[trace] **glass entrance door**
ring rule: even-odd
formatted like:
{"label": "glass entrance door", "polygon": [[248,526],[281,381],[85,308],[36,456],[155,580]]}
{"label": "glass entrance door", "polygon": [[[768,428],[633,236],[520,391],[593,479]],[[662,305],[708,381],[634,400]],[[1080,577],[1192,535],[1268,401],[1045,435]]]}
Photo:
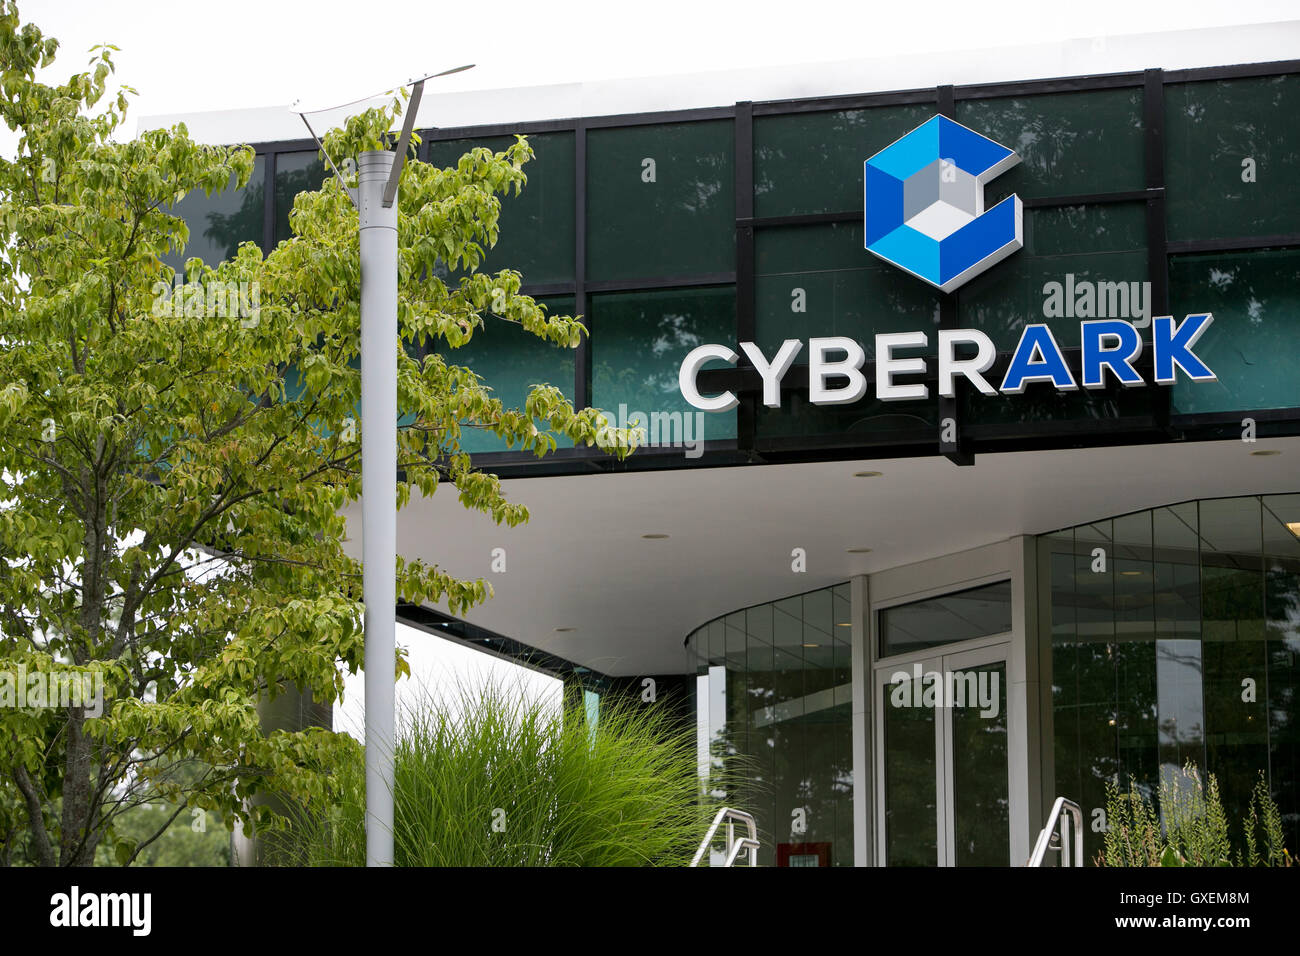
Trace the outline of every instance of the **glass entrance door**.
{"label": "glass entrance door", "polygon": [[1010,861],[1009,766],[1007,698],[1007,643],[997,643],[971,650],[927,656],[905,655],[882,662],[876,667],[877,826],[880,834],[878,862],[896,866],[1008,865]]}

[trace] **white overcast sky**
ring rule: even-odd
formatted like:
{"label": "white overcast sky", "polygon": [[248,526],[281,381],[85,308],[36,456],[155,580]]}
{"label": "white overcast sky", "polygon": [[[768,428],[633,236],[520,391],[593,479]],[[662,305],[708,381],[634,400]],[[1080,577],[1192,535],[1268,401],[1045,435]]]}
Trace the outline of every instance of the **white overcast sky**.
{"label": "white overcast sky", "polygon": [[[20,14],[62,41],[56,75],[63,77],[84,65],[88,48],[99,43],[117,44],[117,79],[138,89],[127,130],[145,115],[287,105],[300,98],[311,104],[340,103],[396,85],[410,77],[473,61],[476,70],[437,81],[437,93],[842,60],[1288,20],[1300,16],[1297,0],[1178,0],[1091,0],[1081,3],[1010,0],[976,3],[941,0],[889,4],[867,0],[752,0],[742,3],[707,0],[480,0],[474,3],[435,2],[234,0],[199,5],[167,0],[19,0]],[[499,670],[502,664],[410,629],[399,628],[399,641],[411,648],[413,672],[430,687]],[[360,725],[359,700],[353,683],[337,723],[348,730]],[[0,148],[8,154],[16,140],[0,128]],[[545,680],[532,680],[538,693],[548,693]]]}
{"label": "white overcast sky", "polygon": [[1092,0],[1082,3],[1006,0],[980,3],[937,1],[889,4],[867,0],[752,0],[742,3],[707,0],[479,0],[473,3],[434,2],[239,0],[197,5],[165,0],[19,0],[21,14],[61,40],[71,68],[92,44],[108,42],[120,46],[118,77],[139,90],[135,116],[281,105],[339,92],[341,102],[397,84],[413,75],[473,61],[476,70],[438,81],[438,92],[497,88],[876,57],[939,50],[998,47],[1056,40],[1288,20],[1300,16],[1297,0],[1254,0],[1232,3],[1221,0]]}

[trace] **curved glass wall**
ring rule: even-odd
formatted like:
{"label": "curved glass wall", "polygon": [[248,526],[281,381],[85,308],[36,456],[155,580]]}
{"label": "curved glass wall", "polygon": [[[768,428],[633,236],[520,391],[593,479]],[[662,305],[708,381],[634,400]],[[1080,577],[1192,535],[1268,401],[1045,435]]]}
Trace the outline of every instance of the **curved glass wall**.
{"label": "curved glass wall", "polygon": [[731,613],[696,629],[687,639],[687,648],[697,666],[696,709],[701,779],[709,799],[754,813],[760,832],[760,865],[853,865],[851,714],[851,621],[849,587],[846,583]]}
{"label": "curved glass wall", "polygon": [[1116,778],[1125,786],[1131,777],[1149,794],[1188,761],[1217,777],[1233,838],[1238,841],[1252,788],[1263,773],[1282,812],[1289,847],[1300,841],[1300,550],[1300,493],[1194,501],[1113,518],[1039,537],[1043,605],[1050,609],[1055,794],[1077,800],[1086,811],[1085,856],[1090,862],[1102,847],[1106,781]]}

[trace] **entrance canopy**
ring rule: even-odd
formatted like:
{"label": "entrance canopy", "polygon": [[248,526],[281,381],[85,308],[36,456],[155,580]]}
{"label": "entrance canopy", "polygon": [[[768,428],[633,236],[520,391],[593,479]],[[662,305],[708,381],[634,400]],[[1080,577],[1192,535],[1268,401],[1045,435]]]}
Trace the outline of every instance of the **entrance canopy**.
{"label": "entrance canopy", "polygon": [[[940,457],[685,469],[516,479],[503,482],[507,496],[529,507],[532,520],[512,530],[463,508],[451,488],[412,502],[399,516],[399,552],[406,557],[428,560],[461,577],[488,579],[496,596],[465,616],[472,623],[612,676],[687,672],[684,636],[706,620],[743,607],[1022,534],[1033,534],[1187,499],[1294,491],[1300,471],[1300,438],[981,454],[974,467],[958,467]],[[348,510],[350,549],[360,554],[360,506]],[[504,549],[505,572],[492,571],[496,548]]]}

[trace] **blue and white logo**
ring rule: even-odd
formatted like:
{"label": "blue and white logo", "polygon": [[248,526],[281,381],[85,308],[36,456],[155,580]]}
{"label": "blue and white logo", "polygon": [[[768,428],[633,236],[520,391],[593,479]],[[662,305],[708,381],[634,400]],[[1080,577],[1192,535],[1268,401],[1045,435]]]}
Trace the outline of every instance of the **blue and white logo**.
{"label": "blue and white logo", "polygon": [[1009,149],[944,116],[935,116],[864,162],[865,249],[947,293],[1023,247],[1023,206],[1018,196],[1011,195],[989,210],[984,210],[984,186],[1021,161],[1019,155]]}

